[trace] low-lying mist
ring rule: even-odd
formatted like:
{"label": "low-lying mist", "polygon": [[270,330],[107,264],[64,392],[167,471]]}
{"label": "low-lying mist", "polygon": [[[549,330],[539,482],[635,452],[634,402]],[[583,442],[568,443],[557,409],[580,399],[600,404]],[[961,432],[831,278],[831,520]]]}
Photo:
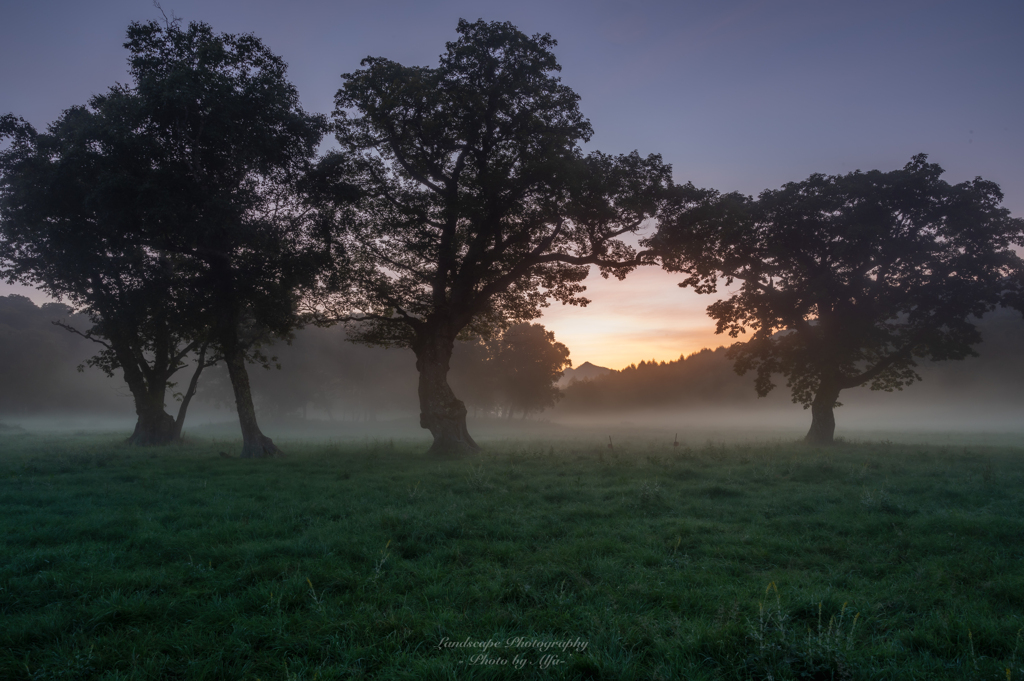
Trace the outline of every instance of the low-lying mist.
{"label": "low-lying mist", "polygon": [[[478,441],[584,439],[620,447],[637,438],[684,442],[790,440],[801,438],[810,425],[810,413],[791,401],[783,377],[768,398],[756,398],[752,375],[736,376],[723,348],[702,351],[673,362],[642,362],[621,371],[587,370],[572,374],[591,377],[563,385],[563,397],[553,409],[508,415],[485,387],[473,345],[457,346],[449,382],[469,408],[469,429]],[[265,349],[279,369],[253,368],[250,376],[263,429],[275,439],[311,441],[393,439],[429,441],[429,434],[419,427],[414,358],[410,350],[370,348],[347,342],[344,327],[301,329],[290,344],[280,343]],[[920,381],[898,392],[887,393],[861,388],[843,391],[836,414],[837,437],[853,440],[925,441],[938,443],[994,440],[1013,444],[1024,439],[1024,355],[1018,351],[1024,325],[1019,314],[1001,310],[979,323],[985,341],[977,347],[979,357],[919,366]],[[25,297],[0,297],[0,429],[10,432],[107,432],[128,435],[136,422],[132,399],[120,376],[108,378],[95,368],[77,368],[97,350],[95,345],[51,324],[56,319],[86,325],[61,305],[36,306]],[[230,439],[240,437],[229,383],[222,366],[205,371],[183,429],[186,437]],[[586,358],[575,358],[578,368]]]}

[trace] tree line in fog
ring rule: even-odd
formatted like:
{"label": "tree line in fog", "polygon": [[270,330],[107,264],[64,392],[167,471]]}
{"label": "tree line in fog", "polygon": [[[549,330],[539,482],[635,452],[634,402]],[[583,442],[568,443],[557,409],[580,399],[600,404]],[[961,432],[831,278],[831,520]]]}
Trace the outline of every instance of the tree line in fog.
{"label": "tree line in fog", "polygon": [[[265,411],[318,403],[329,414],[336,404],[373,403],[376,389],[355,390],[344,342],[410,349],[415,358],[415,397],[421,426],[431,432],[433,454],[478,452],[465,420],[471,408],[507,416],[550,407],[560,394],[553,384],[569,353],[533,321],[552,303],[587,305],[584,281],[592,271],[622,280],[638,267],[657,266],[680,275],[680,285],[714,297],[707,310],[719,333],[733,339],[723,355],[762,397],[784,382],[793,401],[811,410],[810,443],[830,444],[841,392],[861,387],[892,392],[914,383],[927,363],[970,358],[983,338],[975,321],[1001,306],[1024,310],[1024,220],[1009,216],[999,186],[981,178],[953,185],[942,179],[943,169],[920,153],[901,169],[812,176],[753,197],[678,183],[660,154],[583,152],[594,132],[573,90],[562,82],[550,34],[525,35],[509,22],[463,21],[434,67],[406,66],[381,57],[368,57],[343,77],[331,116],[303,111],[283,60],[253,35],[218,34],[205,23],[132,23],[126,37],[130,80],[71,108],[43,131],[10,113],[0,119],[0,270],[7,281],[33,285],[72,308],[60,328],[96,345],[85,365],[124,381],[138,417],[130,443],[153,446],[178,441],[192,399],[228,384],[242,434],[242,457],[272,456],[281,452],[260,427],[252,365],[272,366],[281,344],[306,327],[294,364],[327,377],[315,394],[285,396],[304,383],[267,390]],[[361,363],[375,385],[384,386],[392,368]],[[333,151],[319,151],[329,135],[339,143]],[[226,372],[226,383],[210,373],[215,366]],[[625,382],[644,364],[613,379]]]}
{"label": "tree line in fog", "polygon": [[[673,361],[642,361],[618,371],[606,370],[591,378],[555,382],[569,349],[551,340],[541,325],[525,325],[517,329],[535,342],[487,346],[482,340],[456,342],[452,360],[451,382],[474,416],[496,418],[546,417],[554,405],[556,414],[577,416],[627,413],[639,410],[674,410],[749,406],[757,401],[750,376],[737,376],[725,347],[704,349]],[[415,356],[405,350],[368,347],[347,342],[344,326],[326,328],[310,327],[296,332],[290,344],[278,343],[266,349],[274,364],[252,374],[254,401],[260,417],[270,420],[376,421],[408,416],[417,412]],[[0,394],[0,415],[8,417],[58,415],[116,416],[130,406],[130,394],[96,371],[76,371],[93,353],[92,343],[53,324],[57,320],[79,325],[89,321],[59,303],[37,306],[23,296],[0,297],[0,382],[9,388]],[[960,403],[1017,404],[1024,400],[1024,357],[1019,350],[1024,321],[1012,311],[994,312],[978,324],[983,338],[978,357],[963,362],[930,364],[922,368],[928,400]],[[233,396],[229,379],[222,367],[209,370],[195,398],[201,408],[231,409]]]}

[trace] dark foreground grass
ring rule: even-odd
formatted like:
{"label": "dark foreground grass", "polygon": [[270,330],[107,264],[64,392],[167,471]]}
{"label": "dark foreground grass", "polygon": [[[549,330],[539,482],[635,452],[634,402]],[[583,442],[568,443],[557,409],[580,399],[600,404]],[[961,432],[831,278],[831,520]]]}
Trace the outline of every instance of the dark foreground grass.
{"label": "dark foreground grass", "polygon": [[821,451],[790,444],[684,447],[636,443],[610,451],[601,444],[496,443],[474,460],[425,460],[421,444],[291,445],[287,459],[251,462],[221,459],[215,442],[161,450],[131,449],[104,438],[55,439],[10,435],[0,438],[0,500],[4,540],[0,566],[0,678],[7,679],[960,679],[1024,679],[1024,463],[1020,450],[848,444]]}

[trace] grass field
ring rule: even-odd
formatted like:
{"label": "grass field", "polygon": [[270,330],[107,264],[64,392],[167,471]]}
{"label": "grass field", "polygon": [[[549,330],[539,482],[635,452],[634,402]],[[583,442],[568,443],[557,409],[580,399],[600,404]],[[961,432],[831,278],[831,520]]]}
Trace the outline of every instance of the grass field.
{"label": "grass field", "polygon": [[128,449],[112,437],[0,434],[0,499],[3,527],[0,567],[0,679],[1024,679],[1024,450],[1010,448],[846,443],[823,451],[789,443],[682,446],[636,439],[610,450],[599,440],[491,443],[479,458],[441,461],[423,458],[423,443],[382,440],[330,445],[290,444],[287,459],[242,462],[217,456],[224,445],[210,440],[168,449]]}

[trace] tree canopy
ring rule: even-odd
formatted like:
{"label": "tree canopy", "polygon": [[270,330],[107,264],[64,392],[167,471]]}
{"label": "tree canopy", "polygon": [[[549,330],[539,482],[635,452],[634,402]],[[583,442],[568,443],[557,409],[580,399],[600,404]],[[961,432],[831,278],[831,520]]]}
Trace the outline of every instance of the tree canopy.
{"label": "tree canopy", "polygon": [[286,64],[253,35],[216,34],[207,24],[191,23],[185,28],[177,21],[132,23],[126,35],[131,81],[66,112],[43,136],[11,116],[3,118],[3,132],[15,140],[1,159],[4,257],[9,264],[8,277],[41,286],[92,314],[96,325],[85,334],[106,346],[95,362],[104,369],[123,368],[130,386],[138,373],[150,412],[166,431],[163,398],[167,380],[190,350],[205,349],[208,342],[229,368],[243,434],[243,456],[261,456],[279,451],[257,426],[245,365],[266,338],[286,335],[301,322],[298,310],[302,290],[338,287],[344,258],[333,235],[333,211],[319,211],[319,188],[308,173],[329,123],[325,116],[305,113],[286,75]]}
{"label": "tree canopy", "polygon": [[974,321],[1003,301],[1009,278],[1021,263],[1012,246],[1022,244],[1024,221],[1009,216],[997,184],[979,178],[953,186],[941,179],[942,168],[918,154],[902,170],[858,172],[835,176],[814,174],[805,181],[762,192],[758,198],[681,186],[649,244],[667,270],[687,274],[680,286],[714,294],[720,282],[740,284],[737,292],[709,306],[708,313],[717,321],[717,332],[736,338],[751,329],[752,338],[729,348],[737,372],[755,371],[757,394],[765,395],[774,388],[773,374],[785,375],[794,402],[813,409],[808,441],[832,442],[835,424],[833,413],[840,391],[868,384],[873,390],[897,390],[917,380],[916,359],[964,359],[981,339]]}
{"label": "tree canopy", "polygon": [[365,325],[359,335],[364,342],[403,345],[415,351],[420,378],[421,425],[434,435],[433,452],[477,448],[465,427],[465,406],[452,392],[446,381],[453,340],[462,332],[489,333],[508,324],[535,319],[550,300],[585,305],[582,282],[592,264],[620,278],[636,265],[634,250],[618,237],[634,232],[656,211],[661,190],[671,184],[670,169],[658,156],[583,154],[579,145],[590,139],[593,129],[578,109],[578,96],[555,75],[560,69],[552,50],[557,43],[547,34],[528,37],[509,23],[459,21],[457,41],[448,43],[437,68],[404,66],[382,58],[365,58],[362,70],[348,74],[336,100],[335,122],[339,141],[355,157],[348,170],[365,191],[363,207],[352,222],[350,245],[356,294],[348,303]]}
{"label": "tree canopy", "polygon": [[5,279],[34,285],[86,315],[91,321],[83,327],[80,320],[64,327],[102,345],[101,351],[88,362],[111,375],[120,368],[134,398],[138,421],[130,442],[141,444],[165,444],[179,438],[193,384],[175,418],[165,412],[164,398],[169,382],[191,352],[203,350],[195,379],[205,364],[204,325],[193,311],[195,298],[182,279],[167,251],[154,244],[143,229],[147,207],[138,197],[154,179],[150,164],[154,142],[134,125],[135,104],[126,88],[116,87],[109,94],[93,97],[88,107],[71,107],[42,134],[11,114],[0,119],[0,137],[8,137],[11,146],[0,153],[0,261]]}
{"label": "tree canopy", "polygon": [[212,341],[228,367],[243,435],[243,457],[277,454],[278,449],[258,428],[245,363],[258,343],[272,335],[286,337],[301,321],[298,311],[302,291],[339,286],[344,257],[333,234],[333,212],[318,210],[318,191],[309,174],[328,123],[327,117],[303,111],[295,87],[286,79],[286,63],[253,35],[216,34],[204,23],[133,24],[128,31],[129,62],[141,117],[139,123],[160,148],[153,162],[162,178],[143,199],[150,208],[154,240],[178,259],[176,263],[200,299],[193,313],[205,319]]}

